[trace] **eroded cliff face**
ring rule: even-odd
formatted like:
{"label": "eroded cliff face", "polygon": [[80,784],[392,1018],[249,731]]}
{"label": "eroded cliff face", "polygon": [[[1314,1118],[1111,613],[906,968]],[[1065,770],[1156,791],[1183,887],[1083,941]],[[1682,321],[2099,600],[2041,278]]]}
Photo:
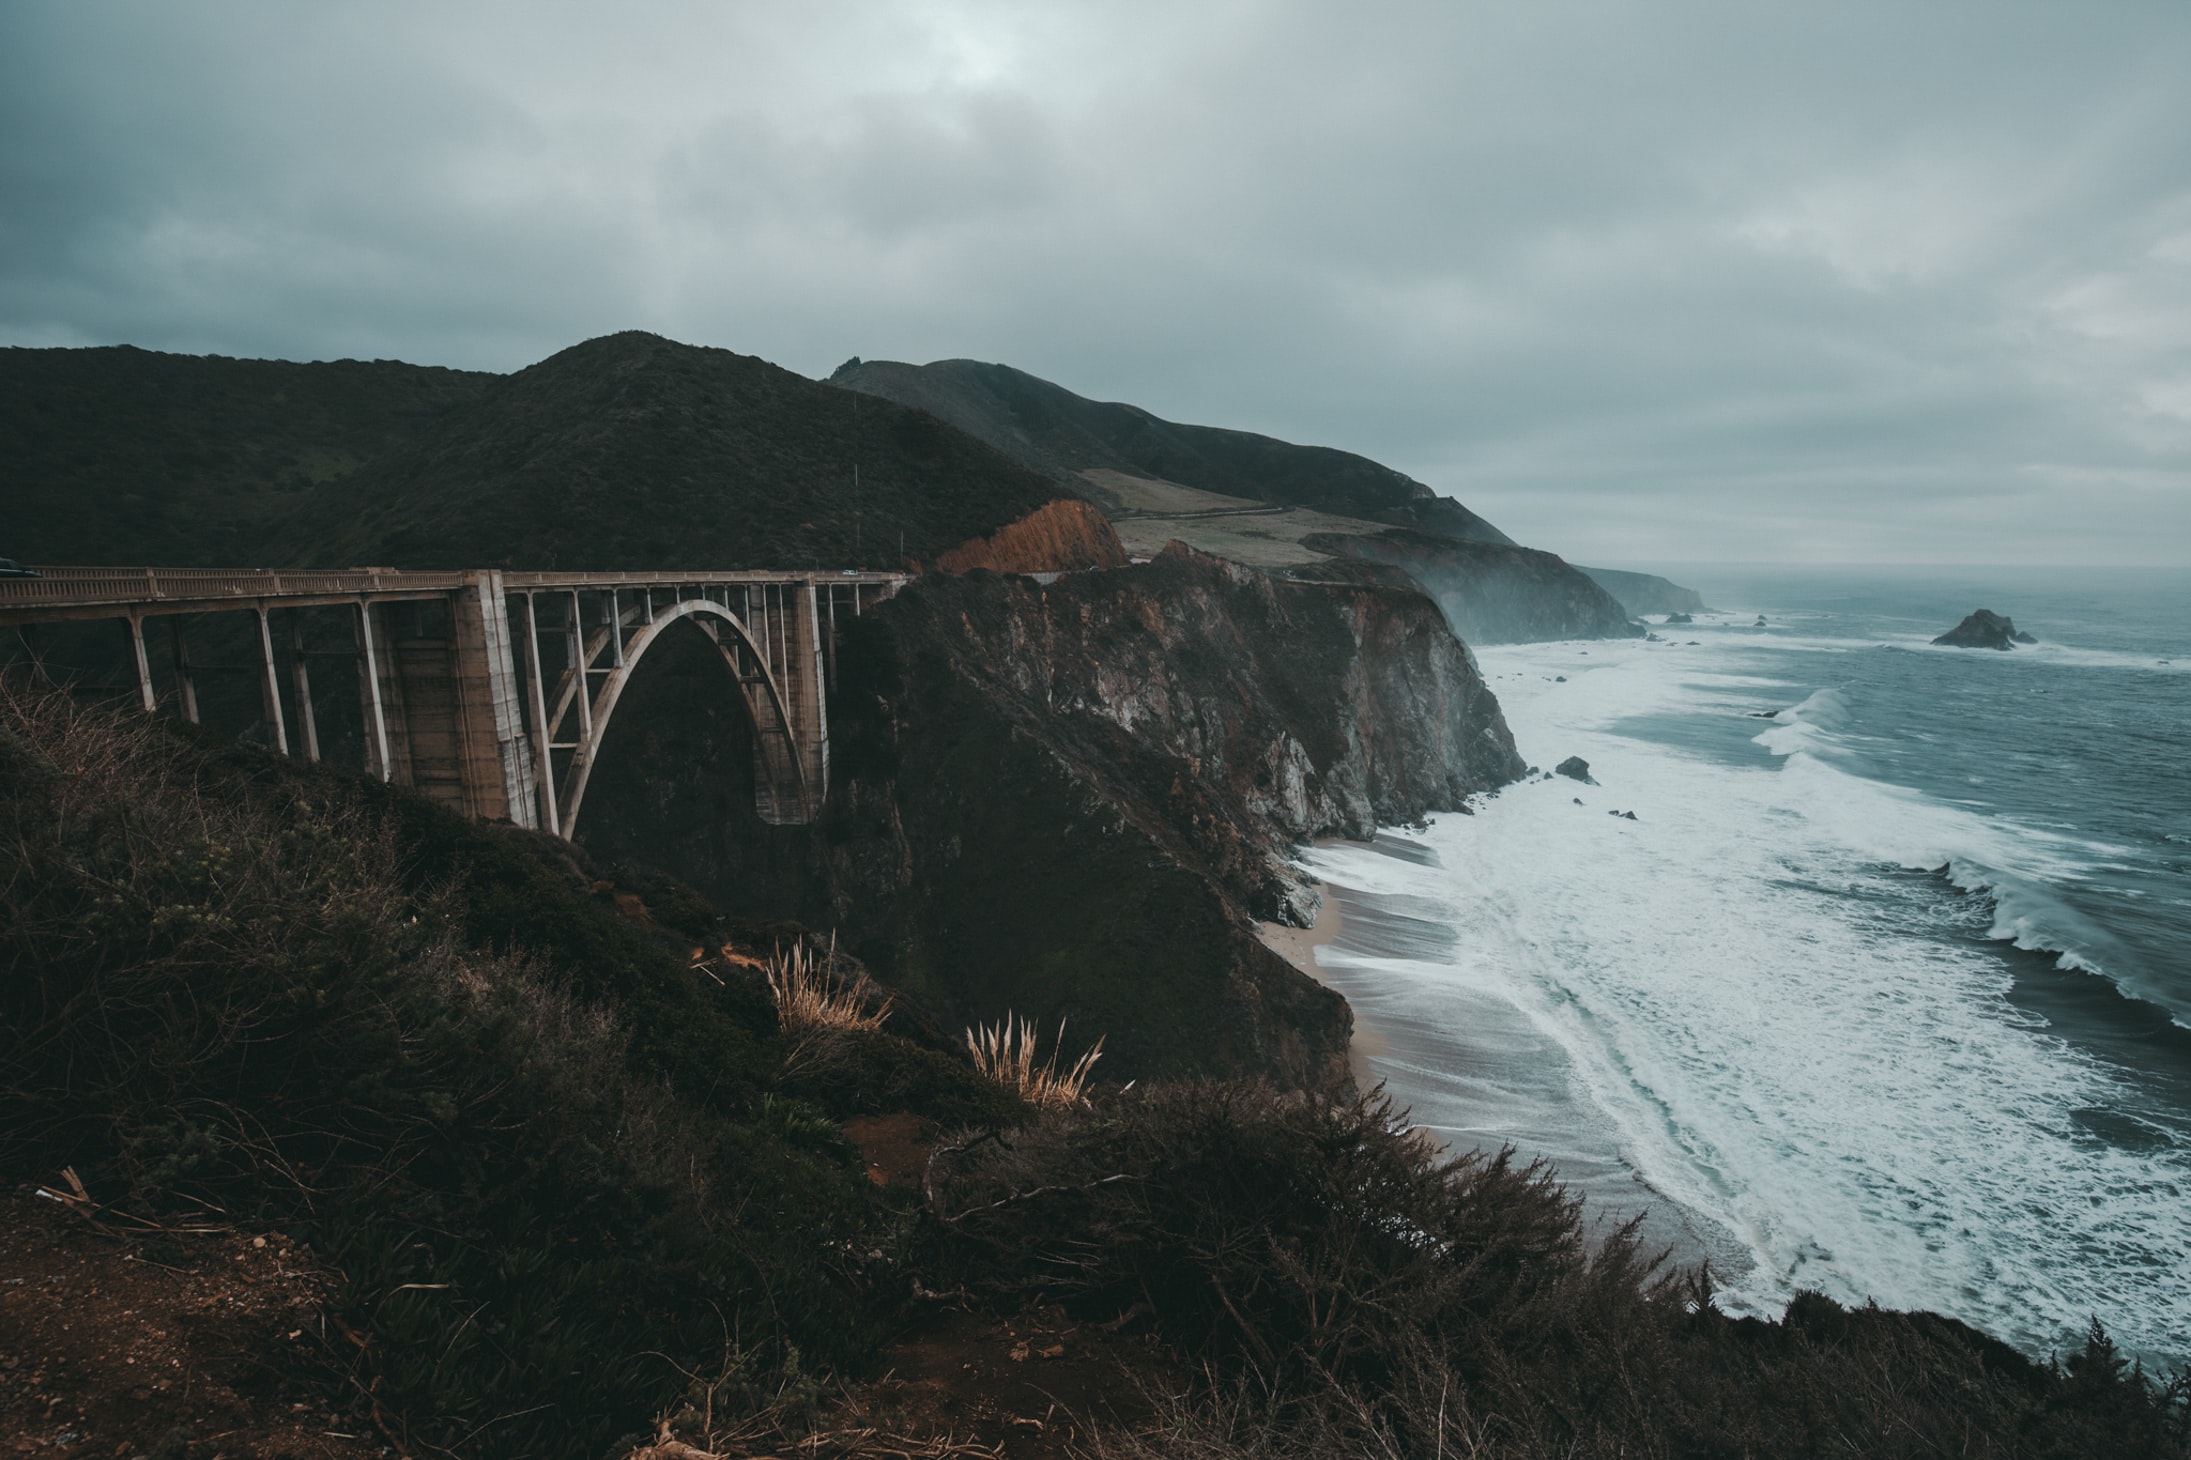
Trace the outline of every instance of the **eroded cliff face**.
{"label": "eroded cliff face", "polygon": [[1286,860],[1293,842],[1322,834],[1369,836],[1377,822],[1414,818],[1515,778],[1523,769],[1496,704],[1434,606],[1414,590],[1379,584],[1290,582],[1178,548],[1145,566],[1040,584],[986,574],[921,580],[868,621],[841,655],[831,812],[821,830],[823,878],[837,920],[867,927],[861,950],[902,986],[953,1016],[992,1018],[1005,1008],[1107,1037],[1113,1074],[1254,1071],[1301,1080],[1341,1069],[1352,1019],[1342,1001],[1269,952],[1254,936],[1255,918],[1305,922],[1315,898]]}

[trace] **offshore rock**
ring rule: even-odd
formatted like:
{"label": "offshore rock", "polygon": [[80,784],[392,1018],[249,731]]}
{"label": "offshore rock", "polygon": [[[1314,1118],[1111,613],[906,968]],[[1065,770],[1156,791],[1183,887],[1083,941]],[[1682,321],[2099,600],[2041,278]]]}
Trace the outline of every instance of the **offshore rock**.
{"label": "offshore rock", "polygon": [[2030,644],[2038,642],[2032,636],[2016,631],[2011,619],[1984,609],[1978,609],[1969,614],[1958,626],[1930,641],[1935,645],[2008,651],[2017,643]]}
{"label": "offshore rock", "polygon": [[1569,756],[1555,767],[1556,774],[1593,786],[1599,784],[1590,775],[1588,762],[1578,756]]}

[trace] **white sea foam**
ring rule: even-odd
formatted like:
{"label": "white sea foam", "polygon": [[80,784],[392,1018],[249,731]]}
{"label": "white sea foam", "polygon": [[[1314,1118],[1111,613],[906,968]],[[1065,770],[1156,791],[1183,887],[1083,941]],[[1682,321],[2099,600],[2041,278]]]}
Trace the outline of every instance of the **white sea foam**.
{"label": "white sea foam", "polygon": [[[2088,1136],[2078,1115],[2116,1102],[2110,1075],[2007,1001],[2008,970],[1980,945],[1912,930],[1926,900],[1954,895],[1901,869],[1951,866],[1954,881],[1994,897],[1996,937],[2056,938],[2065,910],[2042,907],[2046,887],[2109,850],[2056,831],[2016,828],[1843,769],[1847,706],[1829,689],[1779,713],[1756,737],[1774,757],[1744,770],[1635,740],[1615,728],[1632,714],[1726,711],[1786,685],[1722,669],[1715,653],[1636,644],[1499,648],[1481,654],[1526,758],[1546,766],[1580,753],[1601,786],[1554,778],[1510,788],[1468,817],[1444,817],[1413,837],[1439,864],[1421,867],[1357,849],[1326,848],[1311,863],[1332,880],[1392,896],[1451,924],[1451,955],[1349,969],[1349,997],[1377,999],[1380,1018],[1438,1015],[1497,1000],[1557,1046],[1572,1073],[1578,1110],[1613,1131],[1624,1160],[1654,1188],[1734,1233],[1757,1265],[1727,1293],[1734,1308],[1772,1313],[1802,1286],[1846,1300],[1946,1311],[2042,1352],[2099,1314],[2137,1351],[2191,1358],[2191,1154],[2167,1142],[2131,1151]],[[1405,1100],[1405,1071],[1386,1071]],[[1474,1135],[1502,1139],[1493,1120]]]}

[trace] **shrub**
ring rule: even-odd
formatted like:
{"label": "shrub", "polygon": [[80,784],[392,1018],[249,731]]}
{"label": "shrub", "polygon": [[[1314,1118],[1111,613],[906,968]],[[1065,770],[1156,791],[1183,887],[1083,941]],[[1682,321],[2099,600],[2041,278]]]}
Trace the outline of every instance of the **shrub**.
{"label": "shrub", "polygon": [[782,1028],[794,1033],[820,1031],[871,1031],[881,1029],[894,1001],[882,995],[862,968],[840,973],[834,936],[824,954],[816,956],[802,939],[787,950],[779,946],[766,962],[765,979]]}
{"label": "shrub", "polygon": [[1016,1020],[1008,1013],[998,1024],[965,1031],[965,1040],[977,1070],[1026,1103],[1038,1109],[1061,1109],[1080,1103],[1094,1064],[1101,1058],[1102,1037],[1061,1075],[1055,1065],[1062,1051],[1065,1025],[1062,1021],[1049,1060],[1037,1066],[1038,1027],[1031,1021]]}
{"label": "shrub", "polygon": [[[888,1223],[824,1119],[762,1101],[776,1051],[666,948],[619,927],[524,848],[388,791],[203,742],[167,724],[0,686],[0,1151],[17,1179],[75,1165],[99,1196],[155,1211],[174,1203],[217,1205],[238,1220],[282,1224],[343,1269],[338,1315],[360,1336],[354,1359],[381,1404],[418,1422],[418,1437],[480,1454],[595,1455],[671,1401],[735,1333],[745,1366],[759,1376],[859,1364],[878,1337],[857,1254],[888,1240]],[[544,952],[478,933],[480,921],[539,926]],[[667,1012],[680,1027],[645,1029]]]}
{"label": "shrub", "polygon": [[1159,1422],[1143,1434],[1112,1433],[1103,1448],[1118,1460],[1160,1456],[1596,1457],[1734,1457],[1825,1454],[2107,1457],[2184,1455],[2186,1386],[2157,1387],[2122,1365],[2099,1333],[2066,1369],[2037,1364],[1949,1319],[1841,1307],[1809,1294],[1780,1325],[1727,1317],[1713,1308],[1706,1274],[1666,1274],[1637,1251],[1632,1228],[1586,1243],[1578,1204],[1539,1166],[1520,1167],[1506,1153],[1443,1158],[1382,1099],[1346,1091],[1306,1094],[1232,1083],[1141,1088],[1091,1107],[1053,1110],[1021,1131],[963,1141],[937,1159],[930,1202],[940,1278],[963,1282],[1009,1308],[1034,1299],[1062,1301],[1086,1321],[1141,1321],[1202,1377],[1156,1398]]}

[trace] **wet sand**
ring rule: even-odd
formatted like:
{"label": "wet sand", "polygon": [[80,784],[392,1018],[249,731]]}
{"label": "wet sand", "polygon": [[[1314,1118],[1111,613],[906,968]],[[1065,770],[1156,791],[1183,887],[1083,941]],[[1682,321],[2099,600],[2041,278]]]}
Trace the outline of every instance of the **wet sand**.
{"label": "wet sand", "polygon": [[[1410,898],[1381,896],[1326,881],[1316,924],[1307,930],[1260,924],[1261,940],[1295,966],[1347,998],[1355,1019],[1349,1066],[1362,1089],[1379,1084],[1416,1123],[1454,1152],[1513,1146],[1520,1160],[1546,1159],[1568,1189],[1584,1197],[1586,1230],[1601,1234],[1639,1216],[1641,1244],[1648,1253],[1668,1252],[1673,1263],[1687,1267],[1708,1260],[1719,1274],[1747,1270],[1751,1258],[1734,1236],[1647,1188],[1621,1159],[1618,1141],[1574,1087],[1564,1051],[1510,1002],[1445,973],[1455,962],[1459,943],[1452,929]],[[1374,844],[1337,843],[1415,861],[1423,850],[1405,841],[1381,837]],[[1426,981],[1437,988],[1434,1000],[1422,997]]]}
{"label": "wet sand", "polygon": [[[1258,923],[1259,940],[1305,974],[1327,987],[1333,987],[1317,963],[1317,950],[1334,944],[1341,934],[1345,920],[1340,899],[1327,887],[1313,926],[1305,929],[1274,923]],[[1356,1083],[1366,1090],[1377,1078],[1370,1064],[1371,1058],[1388,1053],[1389,1046],[1382,1034],[1355,1009],[1349,1051],[1349,1066]]]}

